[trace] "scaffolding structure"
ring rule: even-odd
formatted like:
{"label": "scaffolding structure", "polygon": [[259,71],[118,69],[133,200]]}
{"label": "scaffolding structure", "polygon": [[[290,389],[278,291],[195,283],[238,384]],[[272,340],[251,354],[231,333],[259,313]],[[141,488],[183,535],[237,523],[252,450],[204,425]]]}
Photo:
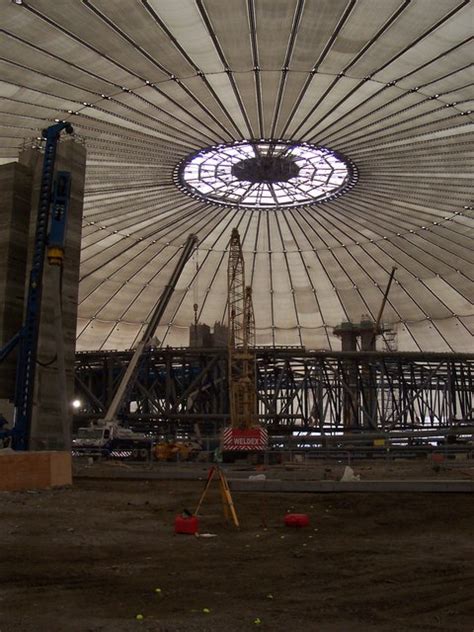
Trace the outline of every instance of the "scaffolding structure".
{"label": "scaffolding structure", "polygon": [[[447,433],[453,428],[474,425],[474,354],[351,352],[314,352],[296,348],[256,348],[256,379],[259,422],[265,425],[271,434],[290,434],[296,431],[309,431],[338,434],[343,431],[396,431],[439,430]],[[197,421],[204,433],[215,434],[230,421],[228,390],[228,358],[226,349],[170,348],[151,348],[146,352],[135,384],[119,412],[124,422],[137,429],[163,434],[188,432]],[[131,352],[95,352],[77,353],[76,358],[76,397],[81,403],[75,415],[77,425],[103,414],[130,359]],[[349,428],[344,413],[349,405],[351,411]]]}

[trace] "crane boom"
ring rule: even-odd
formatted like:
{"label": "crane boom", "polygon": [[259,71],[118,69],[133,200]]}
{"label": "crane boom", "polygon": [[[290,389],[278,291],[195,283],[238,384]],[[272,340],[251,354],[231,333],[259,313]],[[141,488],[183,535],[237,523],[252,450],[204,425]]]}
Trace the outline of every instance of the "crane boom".
{"label": "crane boom", "polygon": [[231,350],[239,346],[242,346],[244,342],[244,305],[245,279],[244,260],[238,230],[234,228],[232,231],[229,247],[228,276],[228,330],[229,334],[228,345]]}
{"label": "crane boom", "polygon": [[146,329],[140,341],[137,346],[117,389],[103,420],[105,422],[112,422],[116,419],[126,395],[129,390],[133,385],[137,372],[139,362],[147,345],[149,344],[155,332],[168,305],[175,288],[178,280],[197,243],[198,239],[196,235],[190,233],[184,245],[179,259],[167,285],[165,286]]}
{"label": "crane boom", "polygon": [[233,229],[229,246],[228,277],[228,349],[229,375],[230,426],[223,431],[223,450],[260,450],[266,447],[268,438],[266,430],[258,426],[256,387],[255,354],[255,322],[253,308],[251,287],[245,285],[245,269],[240,237],[237,229]]}
{"label": "crane boom", "polygon": [[393,266],[391,271],[387,285],[384,293],[383,298],[375,324],[374,329],[375,333],[377,333],[379,329],[383,313],[388,297],[390,289],[397,267]]}
{"label": "crane boom", "polygon": [[246,348],[254,348],[256,343],[255,322],[255,318],[253,306],[252,294],[252,290],[251,286],[246,286],[244,297],[244,322],[245,340]]}

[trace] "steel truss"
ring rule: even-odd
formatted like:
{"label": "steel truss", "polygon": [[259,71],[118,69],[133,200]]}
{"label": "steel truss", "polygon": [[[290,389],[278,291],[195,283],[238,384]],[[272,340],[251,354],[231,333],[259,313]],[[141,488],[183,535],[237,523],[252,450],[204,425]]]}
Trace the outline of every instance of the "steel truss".
{"label": "steel truss", "polygon": [[[398,431],[445,429],[467,426],[474,424],[474,354],[398,353],[363,352],[312,352],[297,348],[258,348],[257,353],[257,374],[259,418],[275,435],[296,430],[329,433],[343,431]],[[122,407],[120,415],[124,422],[132,427],[162,434],[189,432],[197,421],[203,433],[214,434],[229,421],[227,351],[223,349],[167,348],[150,349],[145,354],[136,383]],[[88,420],[101,417],[108,406],[133,352],[83,352],[76,355],[75,394],[81,405],[75,416],[76,427]]]}

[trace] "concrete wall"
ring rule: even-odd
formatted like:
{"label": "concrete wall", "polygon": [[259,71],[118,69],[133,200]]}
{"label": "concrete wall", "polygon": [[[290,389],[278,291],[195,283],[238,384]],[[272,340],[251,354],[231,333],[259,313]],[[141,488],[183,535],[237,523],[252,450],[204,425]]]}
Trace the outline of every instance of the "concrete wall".
{"label": "concrete wall", "polygon": [[39,489],[68,485],[72,485],[72,465],[70,452],[43,452],[39,453],[29,452],[6,453],[0,451],[0,491],[15,491]]}
{"label": "concrete wall", "polygon": [[[35,450],[47,449],[52,450],[69,449],[72,418],[71,402],[73,397],[74,375],[74,363],[81,240],[86,151],[82,145],[67,137],[58,144],[56,170],[70,171],[72,176],[70,208],[69,207],[62,287],[62,311],[58,310],[60,290],[59,285],[59,268],[45,263],[43,282],[43,294],[41,314],[37,372],[30,443],[30,449]],[[30,166],[34,175],[33,184],[33,218],[35,218],[41,177],[43,155],[36,150],[30,149],[20,154],[20,163]],[[57,357],[58,337],[63,345],[66,374],[66,384],[61,383]],[[34,237],[35,221],[32,220],[30,228],[30,245]],[[62,336],[56,336],[59,330],[58,321],[59,313],[62,321]]]}
{"label": "concrete wall", "polygon": [[213,347],[227,347],[228,343],[229,331],[228,327],[216,321],[214,325],[213,338]]}
{"label": "concrete wall", "polygon": [[227,347],[228,341],[228,327],[217,322],[214,325],[214,330],[212,333],[209,325],[205,324],[191,325],[189,330],[190,334],[189,345],[191,347],[214,348]]}
{"label": "concrete wall", "polygon": [[[16,163],[10,163],[0,166],[0,348],[9,341],[20,328],[23,320],[25,278],[32,184],[31,171],[27,166]],[[16,365],[16,350],[8,359],[0,364],[0,399],[12,400],[14,392]],[[7,416],[8,412],[1,406],[0,411]]]}
{"label": "concrete wall", "polygon": [[199,347],[206,348],[211,346],[211,338],[210,327],[206,324],[198,324],[190,326],[190,340],[189,347]]}

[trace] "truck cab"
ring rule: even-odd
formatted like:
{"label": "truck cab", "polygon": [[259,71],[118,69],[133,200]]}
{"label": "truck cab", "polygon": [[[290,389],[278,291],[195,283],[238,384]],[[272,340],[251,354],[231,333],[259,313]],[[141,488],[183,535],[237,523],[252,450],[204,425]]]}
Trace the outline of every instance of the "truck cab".
{"label": "truck cab", "polygon": [[79,428],[76,436],[72,441],[72,447],[73,455],[105,456],[109,452],[108,448],[114,435],[114,428],[108,425],[100,426],[91,424],[90,426]]}

